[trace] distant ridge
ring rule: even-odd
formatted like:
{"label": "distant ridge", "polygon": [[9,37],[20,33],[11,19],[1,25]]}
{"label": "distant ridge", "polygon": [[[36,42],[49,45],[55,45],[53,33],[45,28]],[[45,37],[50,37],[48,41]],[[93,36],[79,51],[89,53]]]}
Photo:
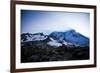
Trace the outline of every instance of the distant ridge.
{"label": "distant ridge", "polygon": [[81,34],[72,29],[70,30],[68,30],[64,32],[60,32],[56,31],[55,32],[51,32],[51,34],[47,35],[46,35],[42,33],[34,33],[36,34],[28,33],[22,33],[21,36],[21,40],[22,44],[24,42],[31,42],[29,41],[33,42],[37,42],[37,41],[41,43],[41,42],[47,44],[45,45],[55,46],[53,47],[58,47],[62,45],[66,45],[70,44],[76,46],[77,47],[78,46],[85,47],[89,47],[89,38],[88,38]]}

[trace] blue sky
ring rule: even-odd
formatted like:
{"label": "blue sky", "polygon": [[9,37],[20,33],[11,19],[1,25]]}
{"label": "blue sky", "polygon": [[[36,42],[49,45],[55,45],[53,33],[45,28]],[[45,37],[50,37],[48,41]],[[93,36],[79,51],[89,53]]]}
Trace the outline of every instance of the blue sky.
{"label": "blue sky", "polygon": [[54,11],[44,11],[28,10],[21,10],[21,33],[29,33],[27,32],[32,33],[45,32],[43,33],[48,34],[53,31],[66,31],[72,29],[73,29],[82,34],[88,37],[89,37],[89,32],[90,28],[89,30],[90,20],[90,14],[88,13],[70,12],[62,12],[58,11],[60,12],[56,11],[58,12]]}

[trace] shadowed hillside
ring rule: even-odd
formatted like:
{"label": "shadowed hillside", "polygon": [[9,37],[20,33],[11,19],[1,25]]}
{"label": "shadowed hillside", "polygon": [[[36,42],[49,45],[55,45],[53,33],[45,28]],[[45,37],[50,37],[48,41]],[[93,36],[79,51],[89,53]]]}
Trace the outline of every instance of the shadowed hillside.
{"label": "shadowed hillside", "polygon": [[65,46],[61,46],[57,48],[53,48],[51,47],[50,49],[46,48],[42,48],[42,49],[38,47],[33,47],[29,45],[25,46],[22,46],[21,53],[21,62],[37,62],[52,61],[60,61],[75,60],[84,60],[89,59],[89,47],[72,47],[70,48]]}

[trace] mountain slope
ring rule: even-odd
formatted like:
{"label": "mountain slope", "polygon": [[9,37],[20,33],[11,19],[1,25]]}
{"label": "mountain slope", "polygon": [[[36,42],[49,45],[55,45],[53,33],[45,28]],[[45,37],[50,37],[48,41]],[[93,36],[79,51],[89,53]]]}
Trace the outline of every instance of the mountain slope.
{"label": "mountain slope", "polygon": [[74,30],[68,30],[70,31],[62,32],[53,32],[49,35],[46,35],[42,33],[30,34],[32,33],[25,33],[21,34],[21,61],[22,63],[31,62],[37,62],[52,61],[58,61],[73,60],[84,60],[89,59],[89,39],[81,34],[77,32]]}
{"label": "mountain slope", "polygon": [[77,32],[74,30],[69,30],[65,32],[53,32],[49,35],[44,35],[43,33],[39,33],[33,34],[27,33],[21,34],[21,40],[22,44],[24,42],[34,42],[34,44],[38,42],[38,44],[43,43],[42,45],[42,47],[44,43],[45,45],[49,46],[47,45],[57,47],[64,45],[68,46],[69,45],[73,45],[77,47],[79,46],[84,47],[89,47],[89,39],[81,34]]}
{"label": "mountain slope", "polygon": [[44,40],[48,37],[42,33],[31,34],[29,33],[24,33],[22,34],[21,35],[21,40],[22,42],[35,41],[36,41]]}
{"label": "mountain slope", "polygon": [[70,31],[62,32],[53,32],[49,35],[52,37],[57,40],[59,40],[59,42],[62,42],[63,40],[70,43],[74,44],[76,46],[89,46],[89,39],[81,34],[77,32],[74,30],[68,30]]}

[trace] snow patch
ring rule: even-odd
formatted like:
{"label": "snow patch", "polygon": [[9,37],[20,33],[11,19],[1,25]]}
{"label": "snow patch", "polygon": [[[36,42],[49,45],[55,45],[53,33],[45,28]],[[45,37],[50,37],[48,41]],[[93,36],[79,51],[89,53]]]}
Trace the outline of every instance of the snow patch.
{"label": "snow patch", "polygon": [[50,38],[51,42],[50,40],[47,44],[53,46],[58,47],[62,45],[62,44],[52,38]]}
{"label": "snow patch", "polygon": [[42,35],[44,36],[42,36],[38,34],[39,35],[25,35],[27,40],[23,41],[22,39],[21,42],[25,42],[34,41],[39,41],[47,39],[47,36]]}

